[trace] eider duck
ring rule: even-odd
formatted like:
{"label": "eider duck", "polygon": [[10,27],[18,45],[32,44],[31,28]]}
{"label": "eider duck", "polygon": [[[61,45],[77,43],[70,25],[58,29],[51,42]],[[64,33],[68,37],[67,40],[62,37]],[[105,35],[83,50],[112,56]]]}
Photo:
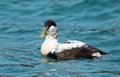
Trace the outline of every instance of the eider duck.
{"label": "eider duck", "polygon": [[51,58],[61,60],[70,59],[85,58],[92,59],[96,57],[101,57],[101,55],[106,54],[105,52],[101,51],[101,50],[94,47],[90,45],[80,41],[74,40],[68,40],[67,42],[61,43],[58,42],[57,37],[58,37],[57,30],[58,29],[56,24],[55,22],[51,20],[47,20],[44,24],[44,28],[42,33],[40,37],[40,38],[44,38],[46,35],[46,38],[42,45],[41,46],[41,51],[42,55],[44,55]]}

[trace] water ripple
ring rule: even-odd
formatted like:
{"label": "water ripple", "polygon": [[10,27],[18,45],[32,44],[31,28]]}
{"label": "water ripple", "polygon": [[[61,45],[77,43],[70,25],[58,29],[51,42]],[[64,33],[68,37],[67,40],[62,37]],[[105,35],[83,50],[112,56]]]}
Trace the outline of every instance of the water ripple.
{"label": "water ripple", "polygon": [[[30,77],[33,76],[38,77],[36,76],[59,77],[63,76],[66,77],[94,77],[92,76],[98,77],[105,76],[103,77],[108,77],[112,76],[115,77],[120,75],[120,72],[118,68],[120,64],[120,38],[119,40],[120,34],[120,0],[75,0],[77,1],[72,0],[66,1],[68,0],[47,0],[43,1],[33,0],[27,1],[29,0],[1,0],[0,3],[0,69],[0,76],[7,77],[11,77],[16,76],[21,77],[26,76]],[[56,22],[59,27],[59,39],[62,43],[63,42],[70,39],[80,40],[92,45],[100,49],[109,53],[111,54],[104,56],[103,57],[92,60],[81,59],[77,60],[59,61],[55,61],[45,57],[40,54],[40,47],[42,43],[45,40],[39,39],[40,32],[41,33],[42,32],[44,21],[48,19],[52,19]]]}

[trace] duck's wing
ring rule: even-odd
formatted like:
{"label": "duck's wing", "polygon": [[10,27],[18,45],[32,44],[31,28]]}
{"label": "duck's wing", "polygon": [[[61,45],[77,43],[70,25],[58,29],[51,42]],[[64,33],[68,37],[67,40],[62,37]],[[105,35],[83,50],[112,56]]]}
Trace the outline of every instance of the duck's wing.
{"label": "duck's wing", "polygon": [[89,58],[90,59],[95,57],[99,57],[103,54],[104,54],[106,53],[90,45],[84,43],[80,41],[71,40],[64,43],[65,44],[61,44],[57,47],[59,48],[56,48],[56,52],[52,52],[48,54],[48,56],[53,58],[62,60],[66,59],[79,58]]}
{"label": "duck's wing", "polygon": [[72,40],[68,40],[67,42],[61,43],[58,44],[55,50],[55,52],[59,53],[64,51],[65,50],[70,50],[74,48],[79,48],[86,45],[87,44],[80,41]]}
{"label": "duck's wing", "polygon": [[107,54],[108,53],[104,52],[97,48],[93,46],[80,41],[74,40],[69,40],[65,43],[78,44],[82,46],[80,47],[84,47],[92,51],[94,51],[98,52],[103,55],[103,54]]}

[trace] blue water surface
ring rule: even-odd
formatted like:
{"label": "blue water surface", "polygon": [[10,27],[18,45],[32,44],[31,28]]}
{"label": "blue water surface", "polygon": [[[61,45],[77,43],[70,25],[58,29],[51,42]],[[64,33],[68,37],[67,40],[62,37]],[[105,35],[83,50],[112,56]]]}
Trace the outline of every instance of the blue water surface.
{"label": "blue water surface", "polygon": [[[120,77],[120,0],[0,0],[0,77]],[[67,60],[59,61],[54,61],[45,57],[41,55],[40,51],[40,47],[44,39],[40,39],[39,37],[42,31],[44,22],[48,19],[53,19],[57,24],[59,28],[59,41],[62,42],[72,39],[76,40],[80,40],[87,43],[92,45],[110,54],[103,56],[100,58],[90,60],[88,59]]]}

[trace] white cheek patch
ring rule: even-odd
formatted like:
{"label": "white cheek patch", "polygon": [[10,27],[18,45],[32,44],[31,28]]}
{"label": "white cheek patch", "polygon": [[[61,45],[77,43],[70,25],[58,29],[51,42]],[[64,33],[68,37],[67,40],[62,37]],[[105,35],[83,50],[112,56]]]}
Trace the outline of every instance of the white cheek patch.
{"label": "white cheek patch", "polygon": [[53,26],[50,26],[48,30],[47,29],[47,34],[46,37],[48,38],[52,38],[50,37],[54,38],[57,38],[57,27]]}
{"label": "white cheek patch", "polygon": [[47,33],[51,34],[55,34],[57,31],[57,27],[53,26],[50,26],[50,27],[47,32]]}

